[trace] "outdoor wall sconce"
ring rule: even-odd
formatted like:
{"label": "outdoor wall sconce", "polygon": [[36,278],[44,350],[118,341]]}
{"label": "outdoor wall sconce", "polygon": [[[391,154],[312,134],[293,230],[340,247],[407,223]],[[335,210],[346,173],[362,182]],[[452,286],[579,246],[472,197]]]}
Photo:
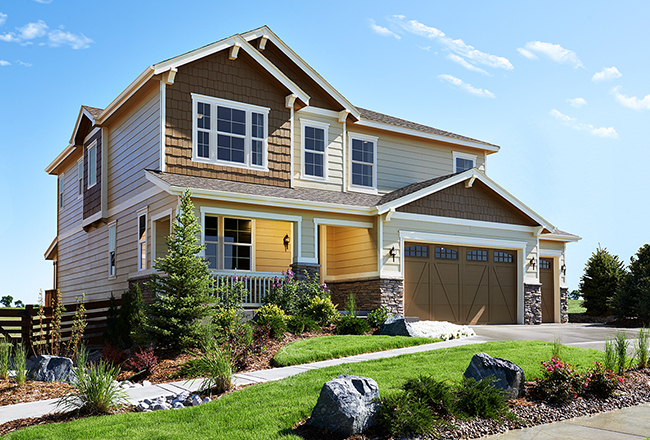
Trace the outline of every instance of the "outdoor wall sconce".
{"label": "outdoor wall sconce", "polygon": [[283,239],[283,243],[285,248],[285,251],[289,249],[290,242],[290,238],[288,234],[286,234]]}
{"label": "outdoor wall sconce", "polygon": [[566,265],[563,264],[561,268],[561,270],[564,276],[565,274],[566,276]]}
{"label": "outdoor wall sconce", "polygon": [[534,270],[536,266],[536,261],[534,257],[530,259],[530,265],[532,268]]}
{"label": "outdoor wall sconce", "polygon": [[397,253],[394,246],[390,249],[389,254],[390,257],[391,255],[393,262],[395,261],[395,257],[397,254]]}

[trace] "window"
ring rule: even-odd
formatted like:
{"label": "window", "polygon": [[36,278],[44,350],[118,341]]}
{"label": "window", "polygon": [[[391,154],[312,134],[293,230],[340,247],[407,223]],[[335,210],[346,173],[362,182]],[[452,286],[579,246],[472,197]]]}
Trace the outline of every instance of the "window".
{"label": "window", "polygon": [[376,166],[377,158],[376,147],[378,138],[374,137],[355,134],[351,133],[349,137],[350,151],[350,189],[352,190],[376,192]]}
{"label": "window", "polygon": [[438,259],[450,259],[457,260],[457,251],[454,250],[449,248],[440,247],[436,247],[435,250],[435,258]]}
{"label": "window", "polygon": [[94,141],[88,148],[88,189],[96,184],[97,174],[97,141]]}
{"label": "window", "polygon": [[63,173],[59,176],[58,183],[58,190],[59,196],[58,194],[59,200],[59,207],[62,208],[64,207],[64,180],[65,174]]}
{"label": "window", "polygon": [[253,252],[253,241],[252,237],[253,221],[249,219],[232,218],[206,215],[204,219],[204,234],[205,256],[209,268],[215,270],[221,269],[228,270],[243,270],[248,271],[253,270],[252,256]]}
{"label": "window", "polygon": [[328,124],[301,119],[302,145],[302,176],[308,178],[322,180],[327,180],[328,153],[327,153],[329,124]]}
{"label": "window", "polygon": [[540,269],[541,269],[547,270],[552,268],[551,260],[549,259],[540,258]]}
{"label": "window", "polygon": [[487,261],[488,259],[487,254],[487,250],[475,250],[471,251],[467,251],[467,261]]}
{"label": "window", "polygon": [[507,252],[495,251],[494,254],[494,262],[513,263],[514,259],[513,255]]}
{"label": "window", "polygon": [[454,173],[462,172],[475,167],[476,161],[476,156],[469,154],[457,152],[453,152],[453,163]]}
{"label": "window", "polygon": [[116,224],[112,223],[109,227],[109,235],[108,258],[108,277],[116,277]]}
{"label": "window", "polygon": [[77,164],[77,182],[78,198],[82,196],[83,194],[83,159],[80,159]]}
{"label": "window", "polygon": [[193,125],[194,133],[193,160],[223,165],[266,170],[267,164],[268,108],[261,107],[205,96],[192,94],[193,102]]}
{"label": "window", "polygon": [[406,247],[405,248],[404,255],[410,257],[417,257],[428,258],[428,246],[408,246]]}
{"label": "window", "polygon": [[147,266],[147,216],[146,212],[142,213],[138,216],[138,270],[146,270]]}

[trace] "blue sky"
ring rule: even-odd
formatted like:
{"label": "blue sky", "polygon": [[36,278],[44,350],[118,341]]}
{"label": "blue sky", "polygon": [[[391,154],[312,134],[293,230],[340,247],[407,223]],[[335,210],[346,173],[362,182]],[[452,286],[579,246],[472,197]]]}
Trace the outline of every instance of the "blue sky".
{"label": "blue sky", "polygon": [[417,2],[355,1],[304,2],[142,1],[14,0],[0,3],[0,148],[4,156],[0,166],[0,295],[11,295],[26,302],[36,302],[39,288],[52,288],[52,266],[42,256],[56,233],[56,179],[42,171],[68,143],[81,104],[104,108],[149,65],[218,40],[266,24],[355,105],[501,145],[502,151],[488,158],[487,174],[558,228],[584,237],[579,243],[568,245],[568,287],[576,288],[585,263],[599,243],[626,262],[648,240],[649,140],[650,92],[648,51],[650,2],[561,1],[533,2],[507,1],[437,1]]}

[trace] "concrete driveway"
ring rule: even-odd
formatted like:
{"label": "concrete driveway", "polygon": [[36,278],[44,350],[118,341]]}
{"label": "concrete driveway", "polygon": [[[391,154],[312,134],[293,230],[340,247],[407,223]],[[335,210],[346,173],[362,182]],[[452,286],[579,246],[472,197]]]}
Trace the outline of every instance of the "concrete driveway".
{"label": "concrete driveway", "polygon": [[477,335],[489,341],[520,340],[537,340],[549,342],[553,342],[557,336],[563,345],[597,349],[604,352],[606,339],[613,339],[617,332],[625,332],[627,338],[630,342],[630,349],[632,349],[635,339],[639,332],[639,328],[618,328],[602,324],[590,323],[569,323],[563,324],[519,325],[483,325],[471,326]]}

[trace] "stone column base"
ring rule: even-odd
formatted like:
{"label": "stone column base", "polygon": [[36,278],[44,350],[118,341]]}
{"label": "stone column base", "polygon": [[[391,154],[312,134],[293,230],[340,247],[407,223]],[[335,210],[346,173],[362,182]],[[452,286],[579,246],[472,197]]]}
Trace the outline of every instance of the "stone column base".
{"label": "stone column base", "polygon": [[542,323],[542,307],[541,284],[534,284],[524,284],[524,324],[529,325],[536,325]]}
{"label": "stone column base", "polygon": [[338,282],[328,282],[327,285],[330,290],[333,304],[338,304],[339,311],[345,309],[350,293],[354,296],[356,304],[356,308],[361,311],[371,311],[383,306],[388,309],[390,313],[397,314],[404,314],[404,296],[403,280],[375,278],[373,279]]}
{"label": "stone column base", "polygon": [[291,270],[294,274],[294,278],[297,280],[302,281],[307,278],[305,272],[313,279],[316,275],[320,275],[320,264],[308,263],[294,263],[290,265]]}
{"label": "stone column base", "polygon": [[141,277],[129,279],[129,290],[133,289],[136,284],[138,285],[142,294],[142,297],[145,304],[152,304],[155,293],[146,286],[146,283],[151,280],[151,275],[146,275]]}
{"label": "stone column base", "polygon": [[569,319],[568,318],[568,288],[566,287],[562,288],[561,286],[560,291],[560,323],[567,323]]}

